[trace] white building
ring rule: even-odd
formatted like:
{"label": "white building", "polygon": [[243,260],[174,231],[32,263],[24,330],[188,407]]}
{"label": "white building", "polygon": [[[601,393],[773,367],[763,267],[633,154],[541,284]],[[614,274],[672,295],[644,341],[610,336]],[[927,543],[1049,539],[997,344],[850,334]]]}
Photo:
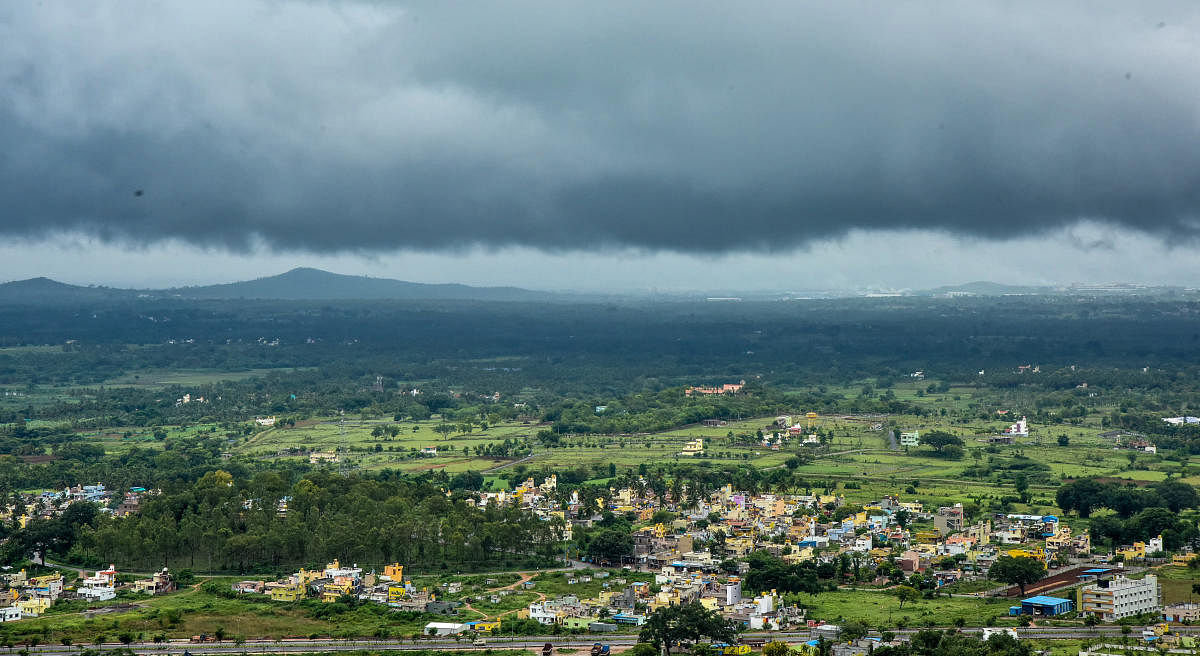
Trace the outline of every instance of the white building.
{"label": "white building", "polygon": [[1107,622],[1115,621],[1125,617],[1151,612],[1156,613],[1161,612],[1160,589],[1155,575],[1148,574],[1141,580],[1127,579],[1122,575],[1082,587],[1080,594],[1081,603],[1079,609],[1080,613],[1090,613]]}
{"label": "white building", "polygon": [[460,634],[467,629],[467,624],[458,623],[436,622],[430,622],[425,627],[424,635],[430,635],[443,636]]}
{"label": "white building", "polygon": [[900,432],[900,445],[906,447],[915,447],[919,446],[919,437],[920,439],[919,431],[913,431],[909,432]]}
{"label": "white building", "polygon": [[92,586],[80,587],[77,592],[79,596],[90,601],[104,601],[114,599],[116,595],[115,589],[110,585],[96,585]]}
{"label": "white building", "polygon": [[534,603],[529,606],[529,617],[541,624],[546,625],[551,625],[556,623],[559,615],[555,612],[546,608],[544,604],[540,603]]}
{"label": "white building", "polygon": [[740,578],[735,577],[731,577],[725,587],[725,605],[732,606],[742,601],[742,590]]}
{"label": "white building", "polygon": [[9,622],[22,619],[23,615],[21,608],[16,606],[10,606],[8,607],[0,608],[0,621],[5,622]]}

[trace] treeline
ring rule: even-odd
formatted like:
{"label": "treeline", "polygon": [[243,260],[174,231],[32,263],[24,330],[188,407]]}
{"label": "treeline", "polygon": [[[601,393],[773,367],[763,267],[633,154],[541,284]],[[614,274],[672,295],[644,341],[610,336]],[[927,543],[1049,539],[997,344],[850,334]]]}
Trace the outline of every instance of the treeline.
{"label": "treeline", "polygon": [[165,566],[207,571],[280,573],[304,566],[316,566],[335,558],[374,567],[396,560],[416,569],[470,569],[505,563],[548,563],[558,551],[561,528],[514,507],[476,509],[460,498],[452,499],[426,479],[416,479],[390,474],[345,477],[314,472],[292,483],[286,473],[265,471],[243,480],[221,470],[208,473],[183,490],[145,498],[140,514],[119,518],[96,512],[92,504],[78,504],[56,519],[30,521],[26,529],[15,532],[2,548],[8,561],[18,560],[39,549],[77,565],[92,566],[112,562],[124,569],[147,570]]}
{"label": "treeline", "polygon": [[1144,488],[1089,478],[1084,478],[1062,485],[1056,493],[1057,506],[1065,513],[1077,512],[1080,517],[1089,518],[1095,509],[1104,508],[1114,511],[1120,518],[1127,519],[1146,508],[1165,508],[1175,513],[1185,509],[1196,508],[1200,503],[1200,497],[1193,486],[1178,480],[1166,480]]}
{"label": "treeline", "polygon": [[[28,462],[14,455],[0,456],[0,498],[22,490],[46,488],[59,489],[74,485],[102,483],[110,490],[120,491],[134,486],[170,490],[182,489],[209,472],[222,467],[239,477],[248,477],[255,467],[263,466],[223,460],[221,454],[227,443],[222,437],[169,438],[162,441],[161,448],[132,448],[125,452],[106,454],[101,447],[81,442],[60,442],[53,445],[53,459]],[[288,475],[297,476],[310,468],[307,464],[296,464]],[[40,438],[33,436],[28,443],[36,447]]]}
{"label": "treeline", "polygon": [[1088,529],[1094,542],[1107,541],[1110,546],[1129,544],[1138,541],[1145,541],[1160,535],[1163,539],[1164,550],[1177,550],[1186,545],[1195,543],[1200,536],[1194,520],[1183,519],[1168,509],[1160,507],[1149,507],[1124,520],[1116,516],[1101,516],[1093,517]]}
{"label": "treeline", "polygon": [[[979,368],[988,370],[988,385],[1068,391],[1085,380],[1103,388],[1143,390],[1167,404],[1186,401],[1178,392],[1195,373],[1200,352],[1200,303],[1191,300],[1044,298],[900,298],[722,305],[684,302],[570,303],[553,304],[414,301],[203,301],[128,299],[0,306],[0,346],[53,345],[62,351],[23,350],[0,353],[0,383],[93,384],[139,369],[320,368],[343,380],[381,375],[390,380],[431,380],[430,370],[454,371],[449,380],[475,389],[502,392],[541,387],[578,397],[618,397],[635,391],[759,376],[775,384],[806,386],[816,374],[829,384],[874,378],[882,388],[918,369],[936,373],[940,382],[977,382]],[[1044,374],[1018,376],[1014,367],[1031,362],[1043,365]],[[1069,366],[1094,367],[1085,374]]]}
{"label": "treeline", "polygon": [[818,562],[814,559],[790,564],[766,552],[756,551],[744,558],[750,567],[744,578],[744,584],[747,591],[754,592],[763,592],[774,590],[783,593],[802,593],[814,594],[835,589],[842,576],[848,567],[859,568],[865,558],[851,564],[849,554],[844,562],[840,559]]}

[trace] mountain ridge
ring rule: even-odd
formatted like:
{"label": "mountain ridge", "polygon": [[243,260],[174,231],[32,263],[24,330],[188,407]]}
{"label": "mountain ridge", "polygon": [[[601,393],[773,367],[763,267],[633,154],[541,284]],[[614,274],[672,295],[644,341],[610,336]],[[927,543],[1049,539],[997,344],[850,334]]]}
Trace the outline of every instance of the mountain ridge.
{"label": "mountain ridge", "polygon": [[230,299],[285,300],[437,300],[524,301],[550,300],[557,298],[557,294],[514,287],[478,287],[455,283],[419,283],[386,278],[377,278],[334,273],[314,268],[298,267],[283,273],[250,280],[210,285],[152,289],[129,289],[74,285],[43,277],[0,283],[0,301],[52,301],[147,297],[210,300]]}

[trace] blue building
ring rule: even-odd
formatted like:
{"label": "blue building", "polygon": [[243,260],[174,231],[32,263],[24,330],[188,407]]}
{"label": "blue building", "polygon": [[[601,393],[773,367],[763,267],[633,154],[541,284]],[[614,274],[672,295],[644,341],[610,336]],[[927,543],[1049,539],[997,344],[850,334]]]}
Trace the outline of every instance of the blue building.
{"label": "blue building", "polygon": [[[1069,599],[1040,595],[1022,600],[1019,609],[1019,614],[1037,616],[1052,616],[1074,611],[1074,602]],[[1009,614],[1018,614],[1011,612],[1019,607],[1013,606]]]}

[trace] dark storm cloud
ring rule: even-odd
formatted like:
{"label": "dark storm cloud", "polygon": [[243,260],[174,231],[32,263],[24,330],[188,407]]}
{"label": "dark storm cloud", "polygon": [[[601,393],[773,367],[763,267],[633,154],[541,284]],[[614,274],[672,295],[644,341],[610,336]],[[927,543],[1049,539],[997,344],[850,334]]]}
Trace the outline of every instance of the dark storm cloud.
{"label": "dark storm cloud", "polygon": [[1200,229],[1200,8],[1193,4],[991,3],[573,3],[187,3],[126,2],[50,7],[9,2],[0,11],[0,235],[33,237],[76,229],[117,240],[149,242],[172,238],[237,250],[254,246],[315,251],[452,248],[472,244],[578,249],[618,246],[695,251],[784,248],[858,229],[922,228],[998,238],[1044,233],[1087,218],[1172,238],[1193,239]]}

